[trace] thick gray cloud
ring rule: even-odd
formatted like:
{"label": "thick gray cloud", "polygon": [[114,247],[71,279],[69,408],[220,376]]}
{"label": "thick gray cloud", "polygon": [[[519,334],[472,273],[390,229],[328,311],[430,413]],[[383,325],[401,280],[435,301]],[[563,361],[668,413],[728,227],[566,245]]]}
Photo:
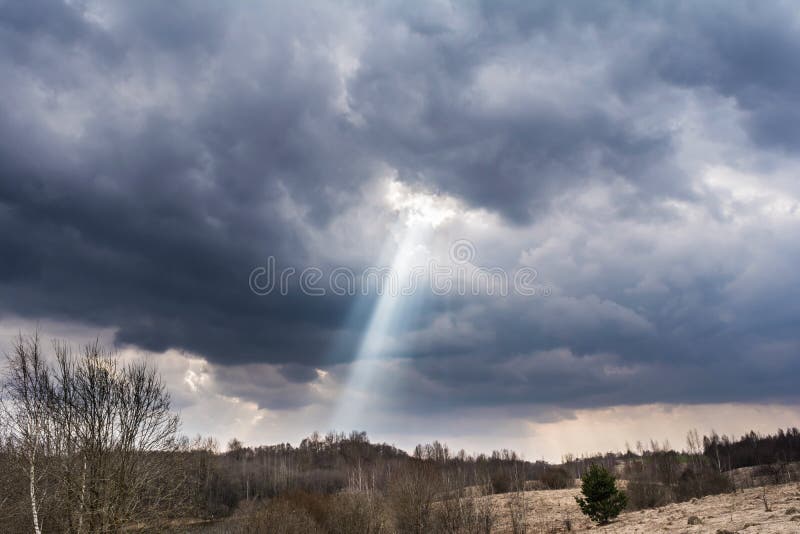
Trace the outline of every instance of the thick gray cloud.
{"label": "thick gray cloud", "polygon": [[[117,341],[150,350],[187,349],[246,378],[236,364],[274,363],[285,382],[301,384],[318,378],[313,368],[352,361],[375,302],[372,298],[308,297],[295,288],[284,298],[259,298],[247,286],[249,271],[273,254],[283,266],[362,267],[372,262],[398,215],[381,209],[373,186],[389,172],[411,188],[441,194],[494,221],[476,237],[452,222],[445,227],[451,236],[475,239],[485,260],[504,268],[532,264],[555,292],[547,298],[430,297],[403,326],[391,356],[402,362],[404,380],[386,385],[387,404],[408,409],[432,400],[443,406],[543,403],[571,406],[796,398],[790,378],[799,372],[797,325],[800,320],[796,245],[798,189],[791,175],[798,158],[798,10],[791,4],[628,4],[503,2],[398,4],[320,3],[305,7],[276,3],[231,7],[212,2],[107,4],[0,1],[0,252],[0,313],[117,328]],[[282,404],[266,391],[275,380],[252,377],[241,395],[270,406]]]}

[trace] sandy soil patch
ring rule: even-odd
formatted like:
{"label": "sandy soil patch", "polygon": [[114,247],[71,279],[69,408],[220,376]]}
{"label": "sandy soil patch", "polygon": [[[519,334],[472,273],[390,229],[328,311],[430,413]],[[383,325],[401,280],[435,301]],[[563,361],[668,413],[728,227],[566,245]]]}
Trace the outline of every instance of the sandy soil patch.
{"label": "sandy soil patch", "polygon": [[[624,512],[612,524],[601,527],[594,526],[580,511],[573,497],[580,494],[579,488],[563,490],[529,491],[524,493],[527,515],[528,533],[585,532],[591,530],[600,533],[646,533],[665,532],[688,533],[800,533],[800,483],[791,483],[775,486],[766,486],[766,494],[771,510],[766,512],[762,498],[763,488],[750,488],[731,494],[716,495],[663,507],[635,512]],[[492,500],[498,517],[495,532],[500,533],[512,533],[510,509],[513,496],[507,494],[487,497]],[[696,517],[700,522],[696,524],[689,524],[689,517]]]}

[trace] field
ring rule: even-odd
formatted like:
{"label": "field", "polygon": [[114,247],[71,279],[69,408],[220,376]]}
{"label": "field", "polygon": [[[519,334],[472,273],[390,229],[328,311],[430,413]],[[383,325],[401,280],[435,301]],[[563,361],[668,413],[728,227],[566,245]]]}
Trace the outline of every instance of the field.
{"label": "field", "polygon": [[[562,490],[530,491],[524,493],[528,528],[526,532],[541,533],[572,532],[635,533],[673,532],[680,533],[800,533],[800,483],[766,486],[766,499],[771,511],[765,511],[763,496],[764,488],[750,488],[738,491],[734,494],[717,495],[648,510],[622,513],[612,524],[601,527],[595,526],[581,514],[573,498],[580,493],[578,488]],[[500,534],[513,532],[510,510],[515,505],[512,494],[488,496],[492,500],[498,517],[496,532]],[[689,525],[689,517],[697,517],[702,523]]]}

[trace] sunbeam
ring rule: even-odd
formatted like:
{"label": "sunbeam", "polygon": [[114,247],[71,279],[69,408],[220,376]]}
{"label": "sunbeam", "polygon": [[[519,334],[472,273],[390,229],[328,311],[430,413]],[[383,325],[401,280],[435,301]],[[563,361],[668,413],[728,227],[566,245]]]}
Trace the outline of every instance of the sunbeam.
{"label": "sunbeam", "polygon": [[366,409],[377,401],[374,395],[381,370],[385,367],[389,357],[402,351],[400,335],[412,314],[426,294],[418,288],[425,274],[422,269],[428,258],[428,246],[434,230],[441,224],[455,215],[455,208],[449,199],[412,191],[396,181],[391,181],[386,198],[391,208],[399,213],[397,243],[390,266],[389,283],[383,288],[362,336],[353,362],[351,372],[332,417],[333,428],[355,428],[369,418]]}

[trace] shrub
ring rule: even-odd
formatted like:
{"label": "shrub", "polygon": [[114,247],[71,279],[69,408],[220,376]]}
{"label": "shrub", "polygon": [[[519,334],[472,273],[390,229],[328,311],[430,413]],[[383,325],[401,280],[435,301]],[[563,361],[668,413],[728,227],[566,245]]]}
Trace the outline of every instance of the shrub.
{"label": "shrub", "polygon": [[687,521],[688,526],[689,525],[698,525],[702,524],[702,520],[697,516],[690,516]]}
{"label": "shrub", "polygon": [[662,484],[637,480],[633,480],[628,483],[626,490],[626,494],[628,498],[628,509],[635,510],[658,507],[663,506],[673,501],[672,494],[669,488]]}
{"label": "shrub", "polygon": [[510,496],[507,502],[511,518],[513,534],[523,534],[527,532],[527,504],[525,500],[525,496],[523,492],[516,492]]}
{"label": "shrub", "polygon": [[319,534],[323,532],[308,512],[303,508],[298,506],[286,499],[279,498],[260,503],[246,502],[241,504],[233,520],[225,526],[225,532],[236,534],[255,534],[263,532],[268,532],[276,534]]}
{"label": "shrub", "polygon": [[464,496],[463,491],[455,497],[436,503],[433,510],[433,527],[429,530],[441,534],[490,534],[494,521],[494,517],[491,500],[473,496]]}
{"label": "shrub", "polygon": [[513,482],[509,473],[502,471],[494,473],[491,477],[491,482],[492,492],[495,494],[501,494],[511,492],[513,489]]}
{"label": "shrub", "polygon": [[627,503],[627,497],[625,493],[617,489],[614,476],[601,466],[594,464],[582,478],[582,491],[583,497],[576,497],[576,501],[584,514],[600,524],[606,524],[623,510]]}
{"label": "shrub", "polygon": [[441,485],[437,475],[428,464],[411,464],[408,469],[394,474],[389,486],[387,498],[389,507],[394,520],[394,530],[401,534],[422,534],[432,530],[433,520],[433,504],[435,496],[441,491]]}
{"label": "shrub", "polygon": [[322,523],[326,528],[327,534],[381,534],[388,531],[384,501],[375,493],[344,493],[327,498],[328,506]]}
{"label": "shrub", "polygon": [[572,487],[574,484],[574,479],[564,468],[558,467],[546,469],[540,479],[547,489],[563,489]]}
{"label": "shrub", "polygon": [[733,490],[733,485],[729,477],[710,468],[706,468],[696,472],[688,467],[681,475],[675,489],[675,500],[679,502],[695,498],[699,498],[704,496],[729,492]]}

